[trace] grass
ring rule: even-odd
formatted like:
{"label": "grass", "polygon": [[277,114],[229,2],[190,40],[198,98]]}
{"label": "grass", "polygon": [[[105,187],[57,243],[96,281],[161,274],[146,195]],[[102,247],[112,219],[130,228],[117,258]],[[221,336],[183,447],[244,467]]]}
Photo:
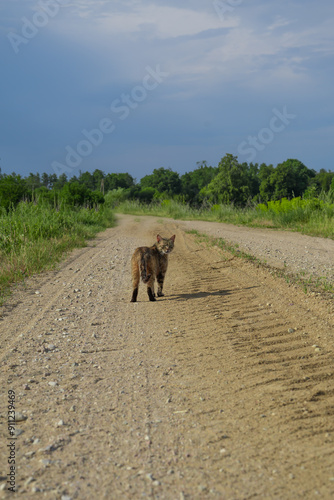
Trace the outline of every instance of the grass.
{"label": "grass", "polygon": [[92,238],[99,232],[114,225],[114,218],[111,211],[101,206],[98,210],[83,208],[77,209],[72,207],[57,209],[32,203],[21,202],[14,210],[0,212],[0,304],[2,304],[10,292],[12,284],[19,282],[31,275],[53,267],[65,253],[76,247],[85,246],[86,240]]}
{"label": "grass", "polygon": [[124,201],[114,211],[127,214],[160,216],[183,220],[200,220],[216,222],[221,222],[252,227],[262,227],[276,229],[286,229],[299,232],[313,236],[317,236],[334,239],[334,204],[322,202],[318,200],[301,200],[296,198],[292,200],[281,200],[267,205],[259,205],[258,207],[240,208],[229,205],[216,205],[196,209],[188,205],[171,200],[164,200],[147,205],[136,201]]}

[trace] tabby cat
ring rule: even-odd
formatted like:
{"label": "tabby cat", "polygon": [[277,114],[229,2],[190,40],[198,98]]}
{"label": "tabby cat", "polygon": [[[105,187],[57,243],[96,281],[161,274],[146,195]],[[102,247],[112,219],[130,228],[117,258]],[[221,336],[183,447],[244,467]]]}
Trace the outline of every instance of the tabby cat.
{"label": "tabby cat", "polygon": [[158,285],[157,297],[165,296],[162,291],[164,280],[168,264],[168,255],[173,250],[175,238],[175,234],[170,238],[164,238],[157,234],[157,242],[151,247],[138,247],[133,254],[131,262],[132,268],[132,276],[133,290],[131,302],[136,302],[138,293],[139,282],[141,277],[143,282],[147,285],[147,292],[150,301],[155,301],[154,284],[155,279],[157,279]]}

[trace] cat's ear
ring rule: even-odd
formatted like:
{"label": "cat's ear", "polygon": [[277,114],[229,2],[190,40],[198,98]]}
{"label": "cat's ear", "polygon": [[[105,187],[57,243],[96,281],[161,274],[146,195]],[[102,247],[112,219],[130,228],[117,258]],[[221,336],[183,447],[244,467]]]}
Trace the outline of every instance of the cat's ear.
{"label": "cat's ear", "polygon": [[175,239],[175,235],[174,235],[170,238],[174,243]]}
{"label": "cat's ear", "polygon": [[160,242],[162,238],[161,237],[158,233],[157,237],[157,241]]}

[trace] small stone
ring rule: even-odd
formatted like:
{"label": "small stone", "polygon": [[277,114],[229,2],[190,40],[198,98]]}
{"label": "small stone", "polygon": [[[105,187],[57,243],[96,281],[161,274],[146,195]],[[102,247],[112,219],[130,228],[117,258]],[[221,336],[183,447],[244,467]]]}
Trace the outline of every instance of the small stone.
{"label": "small stone", "polygon": [[40,463],[45,466],[49,466],[51,464],[51,460],[49,459],[40,459]]}
{"label": "small stone", "polygon": [[35,481],[35,478],[31,476],[32,477],[30,477],[25,481],[24,485],[27,486],[32,482]]}
{"label": "small stone", "polygon": [[61,419],[56,423],[56,427],[60,427],[64,425],[64,421]]}
{"label": "small stone", "polygon": [[291,333],[289,334],[294,333],[295,330],[293,328],[289,328],[288,331],[288,333]]}
{"label": "small stone", "polygon": [[58,382],[54,381],[50,381],[49,383],[48,381],[48,385],[51,385],[49,386],[54,387],[58,385]]}
{"label": "small stone", "polygon": [[67,495],[62,495],[61,498],[61,500],[72,500],[72,497],[71,497]]}
{"label": "small stone", "polygon": [[27,420],[28,417],[20,412],[15,412],[15,422],[18,422]]}

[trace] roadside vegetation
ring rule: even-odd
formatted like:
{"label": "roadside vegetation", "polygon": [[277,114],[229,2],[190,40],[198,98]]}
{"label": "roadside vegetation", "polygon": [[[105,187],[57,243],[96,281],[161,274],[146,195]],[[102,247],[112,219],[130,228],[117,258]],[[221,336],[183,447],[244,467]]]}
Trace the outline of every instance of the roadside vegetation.
{"label": "roadside vegetation", "polygon": [[46,203],[22,202],[8,210],[0,209],[0,305],[9,294],[11,285],[18,282],[31,275],[53,267],[65,253],[74,248],[84,246],[87,239],[93,238],[97,233],[113,225],[114,219],[111,210],[102,206],[93,208],[87,207],[77,207],[65,205],[54,207]]}
{"label": "roadside vegetation", "polygon": [[244,208],[221,204],[215,204],[210,207],[206,206],[197,209],[187,204],[172,200],[164,200],[147,204],[136,201],[124,201],[114,208],[116,212],[140,215],[152,215],[187,220],[201,220],[215,222],[221,222],[252,227],[265,227],[275,229],[286,229],[301,232],[309,235],[330,238],[334,239],[334,203],[316,198],[305,200],[298,197],[291,200],[284,198],[276,202],[270,202]]}
{"label": "roadside vegetation", "polygon": [[227,154],[216,167],[210,167],[204,161],[193,171],[181,176],[169,169],[155,169],[153,173],[142,178],[140,183],[127,186],[118,186],[106,194],[105,200],[116,212],[125,213],[153,215],[181,219],[197,219],[224,222],[239,225],[258,226],[279,229],[287,229],[315,236],[334,238],[334,172],[322,169],[318,172],[307,168],[303,163],[297,160],[288,160],[276,166],[263,164],[240,164],[235,156]]}

